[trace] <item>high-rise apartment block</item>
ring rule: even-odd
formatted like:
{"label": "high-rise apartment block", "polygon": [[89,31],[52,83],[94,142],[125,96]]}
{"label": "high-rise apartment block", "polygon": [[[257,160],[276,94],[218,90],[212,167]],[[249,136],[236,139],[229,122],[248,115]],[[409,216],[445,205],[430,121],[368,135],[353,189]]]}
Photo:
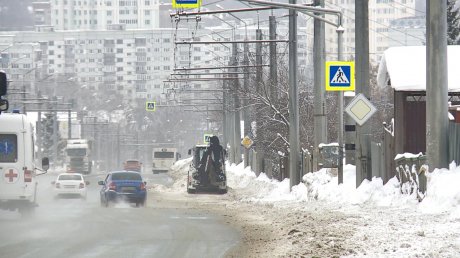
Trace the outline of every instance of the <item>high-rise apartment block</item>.
{"label": "high-rise apartment block", "polygon": [[78,29],[87,30],[105,30],[109,25],[116,24],[123,24],[128,29],[158,28],[159,24],[159,0],[50,0],[51,6],[51,24],[57,30],[74,30]]}

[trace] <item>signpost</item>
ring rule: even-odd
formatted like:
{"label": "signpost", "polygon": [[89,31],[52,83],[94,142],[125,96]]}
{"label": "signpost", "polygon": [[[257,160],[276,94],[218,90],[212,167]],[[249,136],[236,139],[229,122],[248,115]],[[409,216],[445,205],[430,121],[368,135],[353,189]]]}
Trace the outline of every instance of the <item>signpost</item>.
{"label": "signpost", "polygon": [[375,107],[365,96],[364,94],[358,94],[349,104],[344,111],[348,114],[355,120],[355,122],[361,126],[375,113],[377,109]]}
{"label": "signpost", "polygon": [[355,89],[354,66],[354,62],[332,61],[326,61],[326,91],[354,91]]}
{"label": "signpost", "polygon": [[201,5],[202,0],[173,0],[172,3],[173,8],[177,9],[184,8],[199,8]]}
{"label": "signpost", "polygon": [[146,104],[146,111],[148,111],[152,112],[156,111],[156,102],[152,101],[147,101]]}

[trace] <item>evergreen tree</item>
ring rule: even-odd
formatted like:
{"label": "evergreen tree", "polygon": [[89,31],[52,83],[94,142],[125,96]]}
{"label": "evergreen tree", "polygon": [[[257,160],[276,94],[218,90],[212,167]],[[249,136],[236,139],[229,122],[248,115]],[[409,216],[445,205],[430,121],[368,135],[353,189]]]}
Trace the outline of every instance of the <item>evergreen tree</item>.
{"label": "evergreen tree", "polygon": [[456,4],[457,0],[447,0],[447,7],[448,7],[447,11],[448,35],[447,34],[448,45],[460,45],[460,18],[458,4],[456,7]]}

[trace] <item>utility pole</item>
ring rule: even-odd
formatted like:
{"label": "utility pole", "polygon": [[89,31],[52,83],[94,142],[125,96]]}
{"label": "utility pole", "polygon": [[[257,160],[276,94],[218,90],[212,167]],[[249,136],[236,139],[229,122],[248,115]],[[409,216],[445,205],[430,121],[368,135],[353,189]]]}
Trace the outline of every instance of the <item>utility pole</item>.
{"label": "utility pole", "polygon": [[[368,14],[369,0],[355,0],[355,43],[356,89],[356,94],[362,93],[364,95],[368,98],[370,97],[369,82],[369,18]],[[368,123],[361,126],[357,125],[356,132],[356,187],[358,187],[364,179],[371,180],[372,175],[371,166],[370,129]]]}
{"label": "utility pole", "polygon": [[[42,135],[43,135],[42,131],[41,116],[42,102],[39,102],[38,105],[38,109],[39,109],[37,117],[36,128],[37,147],[38,151],[37,152],[37,156],[38,160],[41,160],[42,158]],[[42,92],[38,91],[37,95],[40,100],[42,98],[41,93]]]}
{"label": "utility pole", "polygon": [[447,115],[448,109],[448,77],[447,54],[447,5],[446,1],[427,1],[427,35],[426,58],[426,141],[427,160],[431,172],[436,168],[448,168],[448,119]]}
{"label": "utility pole", "polygon": [[[290,9],[289,12],[289,120],[290,124],[289,129],[289,138],[290,152],[289,154],[290,188],[300,183],[299,156],[300,149],[299,144],[300,137],[299,136],[299,115],[298,100],[297,77],[297,11]],[[289,4],[296,4],[296,0],[289,0]]]}
{"label": "utility pole", "polygon": [[[327,129],[326,108],[325,73],[325,23],[321,20],[314,18],[314,44],[313,48],[314,62],[314,135],[313,164],[313,170],[318,171],[319,144],[323,143],[327,143]],[[315,6],[319,6],[324,7],[324,0],[315,0],[314,2]],[[324,17],[324,15],[320,13],[314,13],[318,16]]]}
{"label": "utility pole", "polygon": [[[273,100],[278,99],[279,95],[277,91],[278,84],[277,67],[277,53],[276,42],[271,42],[269,43],[270,55],[270,91],[269,89],[270,94],[270,98]],[[275,15],[274,17],[273,14],[269,17],[269,40],[273,40],[272,41],[276,39],[276,20]]]}
{"label": "utility pole", "polygon": [[222,81],[223,95],[222,101],[223,105],[223,111],[222,109],[223,117],[223,145],[224,149],[228,149],[228,126],[227,115],[228,117],[227,102],[227,94],[228,96],[227,90],[226,81]]}
{"label": "utility pole", "polygon": [[[233,140],[234,145],[235,161],[234,159],[235,164],[237,164],[241,163],[241,135],[240,116],[240,112],[239,110],[240,106],[240,102],[238,94],[239,84],[239,83],[238,79],[234,79],[236,80],[233,80],[234,92],[233,91],[234,99],[234,123],[233,121],[234,127],[234,142]],[[238,63],[237,58],[237,43],[233,43],[232,46],[232,62],[235,67]],[[237,68],[233,68],[233,72],[237,72]]]}
{"label": "utility pole", "polygon": [[115,167],[117,167],[121,164],[120,161],[120,146],[121,148],[120,141],[120,123],[118,123],[117,126],[117,156],[116,158],[117,162]]}
{"label": "utility pole", "polygon": [[[249,66],[248,68],[249,62],[249,47],[248,43],[243,43],[244,48],[243,55],[244,53],[243,62],[244,69],[243,67],[244,74],[243,85],[245,93],[246,92],[248,92],[249,86]],[[248,101],[246,98],[243,100],[244,106],[243,112],[244,126],[244,136],[248,136],[250,133],[250,118],[249,120],[250,108],[246,105],[248,105]],[[250,165],[249,158],[249,150],[250,149],[244,148],[244,168],[248,167]]]}
{"label": "utility pole", "polygon": [[58,152],[58,127],[57,104],[57,98],[55,95],[53,98],[53,142],[53,163],[55,167],[57,166]]}
{"label": "utility pole", "polygon": [[[256,154],[257,152],[256,159],[256,166],[254,170],[258,176],[264,169],[264,152],[262,144],[263,140],[263,134],[261,128],[262,124],[260,118],[261,115],[259,110],[256,106],[255,114],[256,112]],[[257,94],[263,94],[264,91],[262,89],[263,85],[262,72],[262,67],[258,66],[256,69],[256,90]],[[259,41],[256,45],[256,65],[262,65],[262,45]],[[262,31],[258,28],[256,31],[256,40],[261,41],[262,39]]]}

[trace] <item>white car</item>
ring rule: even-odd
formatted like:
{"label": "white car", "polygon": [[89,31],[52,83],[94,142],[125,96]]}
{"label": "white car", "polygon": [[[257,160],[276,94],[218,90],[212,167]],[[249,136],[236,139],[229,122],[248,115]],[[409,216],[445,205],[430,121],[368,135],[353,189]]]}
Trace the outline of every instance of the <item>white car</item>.
{"label": "white car", "polygon": [[78,196],[83,199],[86,199],[87,191],[87,186],[90,182],[85,182],[83,175],[79,173],[63,173],[58,175],[56,181],[51,182],[54,186],[54,196],[57,198],[61,196]]}

